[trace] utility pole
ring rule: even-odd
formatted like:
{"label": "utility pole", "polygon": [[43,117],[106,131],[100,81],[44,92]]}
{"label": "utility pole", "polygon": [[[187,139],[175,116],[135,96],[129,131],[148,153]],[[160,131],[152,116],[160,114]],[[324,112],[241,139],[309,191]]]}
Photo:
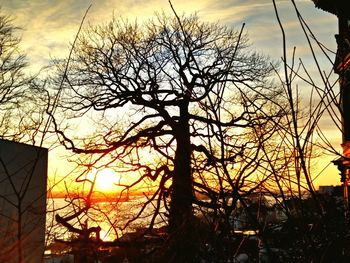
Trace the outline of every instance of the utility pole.
{"label": "utility pole", "polygon": [[343,187],[346,215],[349,216],[349,191],[348,187],[350,183],[350,0],[312,0],[316,7],[337,16],[338,20],[338,32],[335,36],[337,44],[337,51],[334,66],[334,70],[339,76],[340,99],[341,107],[342,129],[342,143],[343,153],[341,158],[333,162],[333,163],[337,165],[340,172]]}

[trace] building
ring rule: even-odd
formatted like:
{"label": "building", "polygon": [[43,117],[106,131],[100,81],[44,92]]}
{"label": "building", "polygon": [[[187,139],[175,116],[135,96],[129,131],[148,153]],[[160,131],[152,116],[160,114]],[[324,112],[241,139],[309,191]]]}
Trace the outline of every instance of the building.
{"label": "building", "polygon": [[343,157],[333,162],[338,166],[341,177],[341,181],[343,185],[344,197],[347,209],[349,211],[349,199],[348,188],[350,180],[350,17],[349,0],[312,0],[316,7],[337,16],[338,20],[338,32],[335,36],[337,44],[337,51],[334,66],[334,70],[339,76],[340,97],[341,107],[340,111],[342,120],[342,139]]}
{"label": "building", "polygon": [[46,200],[47,170],[48,153],[47,149],[4,140],[0,140],[0,248],[0,262],[13,263],[23,262],[30,263],[38,263],[42,262],[43,258],[45,239]]}

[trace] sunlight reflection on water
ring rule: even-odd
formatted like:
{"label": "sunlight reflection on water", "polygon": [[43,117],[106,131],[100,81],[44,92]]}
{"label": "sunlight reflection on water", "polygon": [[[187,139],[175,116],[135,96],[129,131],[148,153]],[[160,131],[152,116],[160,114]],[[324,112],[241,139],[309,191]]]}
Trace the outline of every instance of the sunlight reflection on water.
{"label": "sunlight reflection on water", "polygon": [[[151,203],[144,211],[138,219],[134,221],[125,229],[125,225],[129,220],[133,219],[140,210],[142,206],[147,199],[144,197],[138,197],[128,201],[118,202],[95,202],[88,211],[88,212],[78,218],[72,219],[69,223],[80,230],[87,221],[88,227],[99,226],[101,227],[100,238],[105,241],[112,241],[121,236],[127,232],[134,231],[138,229],[146,227],[151,221],[152,216],[154,212],[155,203]],[[78,206],[83,207],[84,204],[76,202],[75,205],[70,205],[62,198],[53,198],[48,200],[48,204],[46,220],[47,236],[48,243],[55,239],[68,240],[73,237],[72,233],[68,232],[66,228],[56,223],[55,219],[55,215],[58,214],[63,217],[71,215],[78,210]],[[159,227],[165,224],[165,215],[161,216],[158,216],[156,220],[156,227]]]}

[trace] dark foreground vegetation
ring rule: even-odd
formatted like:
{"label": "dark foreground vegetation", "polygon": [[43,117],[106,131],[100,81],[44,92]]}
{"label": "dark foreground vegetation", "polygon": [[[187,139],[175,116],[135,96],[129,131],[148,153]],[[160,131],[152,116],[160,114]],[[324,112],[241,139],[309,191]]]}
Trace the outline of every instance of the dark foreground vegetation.
{"label": "dark foreground vegetation", "polygon": [[[205,214],[195,217],[193,221],[184,223],[176,233],[170,234],[166,226],[152,229],[142,228],[126,234],[112,242],[104,242],[93,237],[77,235],[75,239],[65,242],[65,249],[64,253],[73,254],[77,262],[118,262],[178,262],[173,260],[175,258],[181,262],[286,262],[348,262],[350,258],[349,225],[344,216],[344,204],[340,187],[336,187],[331,194],[317,194],[320,203],[316,205],[312,198],[305,198],[301,201],[297,198],[288,199],[285,204],[270,204],[263,199],[257,200],[255,195],[249,199],[256,200],[246,207],[237,209],[234,216],[230,217],[230,225],[223,218],[209,210]],[[183,246],[190,247],[191,253],[184,253]],[[318,209],[321,203],[324,215],[320,216]],[[239,220],[239,224],[235,224],[234,220]]]}

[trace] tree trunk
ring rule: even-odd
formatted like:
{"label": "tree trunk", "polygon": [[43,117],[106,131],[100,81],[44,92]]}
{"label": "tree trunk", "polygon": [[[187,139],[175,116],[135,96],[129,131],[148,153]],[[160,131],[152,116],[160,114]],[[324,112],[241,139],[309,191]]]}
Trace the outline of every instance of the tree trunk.
{"label": "tree trunk", "polygon": [[193,214],[192,207],[193,197],[191,165],[191,146],[189,124],[188,102],[184,102],[180,107],[180,118],[175,131],[175,135],[177,143],[174,164],[174,173],[173,177],[169,221],[169,228],[170,232],[176,231],[185,224],[191,221]]}
{"label": "tree trunk", "polygon": [[193,212],[192,208],[193,198],[193,190],[191,166],[191,147],[189,123],[188,102],[185,102],[180,105],[180,115],[178,123],[174,130],[177,144],[174,161],[174,171],[172,181],[172,188],[169,219],[169,238],[165,247],[163,254],[158,262],[163,262],[176,263],[180,262],[185,263],[192,262],[196,262],[195,258],[198,250],[198,234],[194,228]]}

